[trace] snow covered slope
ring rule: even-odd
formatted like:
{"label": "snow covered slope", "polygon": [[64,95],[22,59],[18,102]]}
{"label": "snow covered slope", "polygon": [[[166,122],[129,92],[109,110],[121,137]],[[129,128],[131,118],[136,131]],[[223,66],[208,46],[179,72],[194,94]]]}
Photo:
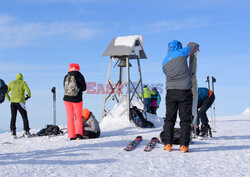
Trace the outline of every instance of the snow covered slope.
{"label": "snow covered slope", "polygon": [[[163,151],[163,145],[157,144],[155,148],[152,152],[144,152],[143,149],[149,139],[154,136],[158,136],[162,129],[161,125],[153,129],[140,129],[136,128],[128,122],[124,121],[121,127],[122,121],[116,123],[110,120],[106,120],[106,126],[102,125],[102,132],[101,137],[97,139],[69,141],[67,135],[55,137],[38,137],[27,139],[23,138],[14,140],[10,138],[10,133],[6,133],[0,134],[0,176],[62,176],[111,177],[155,177],[178,176],[182,177],[199,176],[207,176],[211,177],[222,176],[249,176],[250,172],[250,116],[241,116],[221,117],[217,117],[217,131],[212,139],[206,140],[194,140],[194,142],[190,147],[190,153],[181,153],[177,145],[173,146],[174,150],[170,152]],[[128,152],[123,150],[126,145],[138,135],[142,135],[143,140],[134,151]],[[31,130],[32,133],[38,130]],[[17,134],[21,135],[22,131]]]}
{"label": "snow covered slope", "polygon": [[241,114],[245,116],[250,116],[250,107],[249,107]]}

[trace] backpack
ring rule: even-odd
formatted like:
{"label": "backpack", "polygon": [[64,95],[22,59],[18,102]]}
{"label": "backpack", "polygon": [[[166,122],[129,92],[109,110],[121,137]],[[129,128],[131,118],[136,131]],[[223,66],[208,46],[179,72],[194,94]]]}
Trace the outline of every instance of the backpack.
{"label": "backpack", "polygon": [[39,136],[43,136],[56,135],[61,134],[63,133],[58,126],[54,125],[46,125],[46,128],[41,129],[36,135]]}
{"label": "backpack", "polygon": [[134,105],[131,109],[130,107],[130,114],[129,118],[130,122],[133,122],[137,127],[144,128],[154,128],[154,124],[151,122],[146,120],[143,116],[142,111],[135,106]]}
{"label": "backpack", "polygon": [[1,78],[0,81],[0,103],[3,103],[5,99],[5,94],[7,93],[8,87]]}
{"label": "backpack", "polygon": [[[179,145],[180,143],[181,128],[174,128],[174,131],[173,142],[171,143]],[[166,144],[166,139],[164,135],[164,131],[163,130],[160,134],[160,138],[163,143]]]}
{"label": "backpack", "polygon": [[80,88],[79,90],[75,77],[76,76],[67,75],[66,80],[65,78],[64,89],[64,95],[69,96],[77,96],[79,92]]}

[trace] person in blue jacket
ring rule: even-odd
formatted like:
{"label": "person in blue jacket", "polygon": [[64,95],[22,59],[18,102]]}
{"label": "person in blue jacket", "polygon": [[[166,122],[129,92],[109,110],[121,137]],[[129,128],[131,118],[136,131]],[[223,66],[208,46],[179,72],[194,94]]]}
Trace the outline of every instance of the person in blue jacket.
{"label": "person in blue jacket", "polygon": [[166,76],[166,88],[167,92],[166,97],[166,117],[165,122],[163,128],[163,135],[166,140],[164,149],[167,151],[172,151],[172,145],[174,132],[174,128],[177,116],[177,112],[179,111],[180,123],[181,130],[180,141],[180,148],[182,152],[188,152],[190,139],[192,118],[192,106],[193,96],[191,92],[192,87],[191,76],[191,72],[187,63],[187,60],[190,55],[198,51],[199,47],[198,43],[191,42],[185,47],[183,49],[181,41],[174,40],[168,43],[168,52],[165,58],[162,63],[162,69]]}
{"label": "person in blue jacket", "polygon": [[[213,103],[215,99],[215,95],[214,94],[210,89],[201,87],[202,88],[198,88],[198,101],[197,108],[198,112],[197,127],[196,127],[198,131],[196,131],[199,136],[202,137],[208,136],[209,131],[211,134],[211,129],[208,123],[209,121],[206,113],[209,108],[210,108]],[[200,119],[202,124],[201,126],[201,130],[199,133],[199,119]]]}

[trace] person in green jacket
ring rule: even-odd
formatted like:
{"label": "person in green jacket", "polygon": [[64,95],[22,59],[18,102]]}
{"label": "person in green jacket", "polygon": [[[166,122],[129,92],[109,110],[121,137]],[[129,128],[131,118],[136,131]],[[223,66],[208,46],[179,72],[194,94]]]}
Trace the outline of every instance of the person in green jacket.
{"label": "person in green jacket", "polygon": [[[152,92],[148,87],[146,84],[143,89],[144,97],[144,103],[147,110],[147,112],[151,113],[149,112],[151,112],[150,108],[151,100],[151,96]],[[140,97],[142,97],[142,93],[140,93]]]}
{"label": "person in green jacket", "polygon": [[[6,98],[11,102],[10,106],[11,110],[11,117],[10,128],[13,138],[17,138],[16,133],[16,122],[17,110],[19,111],[21,115],[23,120],[24,132],[24,136],[26,137],[30,137],[30,133],[29,132],[30,128],[29,127],[29,123],[26,109],[25,104],[26,100],[30,98],[31,97],[31,93],[29,88],[27,84],[23,79],[23,77],[21,73],[18,73],[16,77],[16,80],[11,81],[8,85],[8,89],[6,94]],[[11,96],[9,96],[9,92],[11,92]],[[25,92],[27,93],[25,98]]]}

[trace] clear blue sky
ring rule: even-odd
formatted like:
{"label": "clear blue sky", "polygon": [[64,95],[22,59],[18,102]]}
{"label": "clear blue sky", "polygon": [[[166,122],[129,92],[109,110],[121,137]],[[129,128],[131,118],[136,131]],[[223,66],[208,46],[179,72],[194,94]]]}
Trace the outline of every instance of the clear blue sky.
{"label": "clear blue sky", "polygon": [[[32,92],[32,97],[27,103],[27,107],[31,128],[38,128],[52,122],[52,94],[50,90],[53,86],[57,86],[57,124],[66,124],[66,115],[62,99],[63,93],[62,81],[70,62],[76,62],[80,64],[81,70],[87,82],[94,82],[105,85],[108,66],[108,58],[101,56],[113,37],[138,34],[143,34],[145,50],[148,59],[141,61],[143,82],[149,84],[155,84],[160,83],[165,85],[165,77],[161,68],[161,63],[166,55],[168,42],[174,39],[180,40],[185,45],[190,41],[194,41],[200,44],[200,51],[198,61],[198,82],[199,86],[207,87],[206,76],[214,76],[218,80],[215,86],[216,98],[216,114],[220,116],[241,114],[250,104],[250,49],[250,25],[249,20],[250,14],[249,10],[250,4],[249,0],[178,0],[174,1],[164,0],[153,1],[149,0],[67,0],[0,0],[0,77],[8,83],[15,79],[17,72],[22,73]],[[96,115],[98,119],[100,117],[103,95],[92,95],[84,94],[84,107],[90,108]],[[9,128],[10,115],[9,102],[7,101],[0,105],[1,119],[0,128]],[[165,91],[162,95],[163,101],[157,113],[161,116],[165,116]],[[17,127],[22,127],[21,119],[18,115]]]}

